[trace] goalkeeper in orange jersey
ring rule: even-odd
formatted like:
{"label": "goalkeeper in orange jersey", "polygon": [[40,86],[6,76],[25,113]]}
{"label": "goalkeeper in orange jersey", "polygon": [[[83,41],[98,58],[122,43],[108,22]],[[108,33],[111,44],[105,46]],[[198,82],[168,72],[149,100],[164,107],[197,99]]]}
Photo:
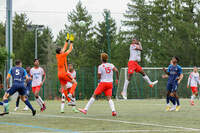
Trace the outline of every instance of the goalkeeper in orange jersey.
{"label": "goalkeeper in orange jersey", "polygon": [[[74,36],[72,35],[67,34],[67,35],[64,47],[61,49],[62,48],[57,48],[56,50],[56,54],[58,69],[58,77],[61,85],[61,89],[63,89],[63,94],[64,92],[65,97],[67,97],[73,102],[75,102],[75,99],[73,97],[74,92],[77,85],[77,82],[76,81],[67,70],[68,70],[67,61],[67,57],[71,51],[72,51],[73,47]],[[68,93],[67,88],[66,86],[67,82],[73,83],[72,84],[72,86],[69,92]],[[70,46],[68,50],[66,51],[68,44],[69,40],[70,42]]]}

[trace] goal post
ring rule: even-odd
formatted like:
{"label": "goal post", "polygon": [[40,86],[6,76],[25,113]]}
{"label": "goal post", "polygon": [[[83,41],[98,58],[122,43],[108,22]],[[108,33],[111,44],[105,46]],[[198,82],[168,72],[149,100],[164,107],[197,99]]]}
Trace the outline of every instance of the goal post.
{"label": "goal post", "polygon": [[[158,84],[156,85],[152,88],[149,87],[148,83],[146,83],[142,77],[142,75],[138,73],[134,73],[130,82],[129,83],[128,87],[127,92],[128,99],[137,99],[156,98],[165,98],[166,96],[166,91],[167,79],[163,79],[162,76],[164,73],[162,69],[164,68],[160,67],[144,67],[143,69],[147,75],[148,75],[152,82],[153,81],[158,80]],[[189,74],[193,71],[193,68],[191,67],[184,67],[182,68],[183,72],[183,76],[184,75],[183,79],[178,87],[178,95],[182,98],[189,98],[191,95],[191,90],[187,88],[187,83]],[[127,70],[128,72],[128,68],[121,68],[120,71],[120,75],[119,82],[116,94],[116,98],[118,99],[122,99],[121,93],[123,89],[124,83],[127,78],[128,75]]]}

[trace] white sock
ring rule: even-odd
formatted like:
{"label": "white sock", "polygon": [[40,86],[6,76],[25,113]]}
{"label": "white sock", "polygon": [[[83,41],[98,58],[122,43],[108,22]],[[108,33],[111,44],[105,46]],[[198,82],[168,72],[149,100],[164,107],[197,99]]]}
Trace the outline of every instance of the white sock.
{"label": "white sock", "polygon": [[64,102],[65,102],[65,94],[63,92],[62,95],[61,101]]}
{"label": "white sock", "polygon": [[43,106],[39,99],[40,98],[36,98],[36,100],[38,104],[42,109],[43,107]]}
{"label": "white sock", "polygon": [[64,110],[65,103],[63,101],[61,104],[61,110]]}
{"label": "white sock", "polygon": [[142,77],[144,78],[144,79],[149,85],[152,84],[152,83],[148,76],[146,75]]}
{"label": "white sock", "polygon": [[195,97],[195,95],[192,95],[191,97],[191,101],[194,101]]}
{"label": "white sock", "polygon": [[62,94],[61,105],[61,110],[64,110],[65,102],[65,96],[66,95]]}
{"label": "white sock", "polygon": [[125,81],[123,89],[123,93],[126,97],[127,95],[127,90],[129,82],[130,81],[126,80]]}
{"label": "white sock", "polygon": [[90,106],[94,103],[95,100],[92,96],[85,107],[85,110],[88,110]]}
{"label": "white sock", "polygon": [[109,103],[110,107],[113,113],[114,111],[115,113],[115,108],[114,103],[110,98]]}
{"label": "white sock", "polygon": [[41,99],[40,95],[38,98],[43,105],[44,103],[45,102]]}

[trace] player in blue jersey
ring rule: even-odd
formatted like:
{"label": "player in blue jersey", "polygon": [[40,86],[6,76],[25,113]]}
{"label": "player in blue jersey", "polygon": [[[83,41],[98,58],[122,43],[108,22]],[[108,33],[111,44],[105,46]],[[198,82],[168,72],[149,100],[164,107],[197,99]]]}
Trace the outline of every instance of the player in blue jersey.
{"label": "player in blue jersey", "polygon": [[[175,56],[173,57],[172,58],[172,64],[170,64],[167,70],[164,67],[163,70],[168,76],[167,91],[167,96],[166,100],[167,104],[167,109],[165,110],[170,111],[175,111],[173,110],[179,111],[180,109],[180,105],[179,98],[177,94],[178,86],[183,78],[182,70],[181,66],[178,65],[179,59],[179,58]],[[171,100],[173,104],[172,108],[170,108],[169,101]],[[176,107],[176,103],[177,101],[177,105]]]}
{"label": "player in blue jersey", "polygon": [[[6,81],[8,90],[5,93],[3,97],[3,102],[0,102],[0,105],[4,106],[4,112],[1,114],[0,115],[8,114],[9,112],[9,107],[8,98],[14,94],[14,93],[18,92],[20,94],[22,101],[24,101],[25,104],[31,109],[33,117],[36,113],[36,111],[32,106],[28,100],[26,96],[26,89],[24,84],[25,80],[24,82],[24,76],[26,79],[26,81],[28,81],[28,77],[27,73],[23,67],[22,69],[22,62],[19,60],[18,59],[15,63],[16,66],[11,68],[8,73]],[[11,88],[10,89],[9,81],[10,77],[12,77],[12,81],[13,81]]]}
{"label": "player in blue jersey", "polygon": [[[25,83],[26,89],[26,96],[28,99],[31,91],[32,85],[31,86],[32,82],[31,75],[30,76],[30,71],[31,67],[27,66],[29,67],[26,67],[26,71],[28,75],[29,80]],[[14,111],[17,111],[19,108],[20,95],[18,95],[16,102],[16,107]],[[26,107],[22,110],[27,111],[28,110],[28,106],[24,106]]]}

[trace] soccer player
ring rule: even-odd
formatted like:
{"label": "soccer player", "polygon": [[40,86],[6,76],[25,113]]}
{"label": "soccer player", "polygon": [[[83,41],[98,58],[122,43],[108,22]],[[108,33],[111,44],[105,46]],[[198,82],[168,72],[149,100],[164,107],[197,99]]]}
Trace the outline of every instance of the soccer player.
{"label": "soccer player", "polygon": [[39,95],[40,88],[42,87],[45,81],[46,77],[46,75],[42,67],[39,66],[39,59],[34,59],[34,66],[35,67],[31,68],[30,73],[32,80],[32,91],[35,97],[37,102],[41,109],[41,113],[42,112],[46,109],[46,106],[44,102],[40,96]]}
{"label": "soccer player", "polygon": [[[67,63],[67,57],[71,51],[72,51],[73,47],[74,36],[72,35],[67,34],[67,35],[64,47],[61,49],[62,48],[57,48],[56,51],[57,54],[56,54],[58,69],[58,77],[61,85],[61,89],[65,91],[62,92],[66,95],[64,96],[70,98],[71,101],[74,102],[75,102],[73,96],[74,91],[77,85],[77,83],[75,79],[73,78],[69,72],[67,72],[68,68]],[[68,93],[67,88],[66,86],[67,82],[71,82],[72,84],[72,86],[69,92]],[[68,42],[70,39],[70,46],[68,50],[66,52],[67,45],[68,47]]]}
{"label": "soccer player", "polygon": [[[172,58],[172,64],[169,65],[167,71],[164,67],[163,70],[168,76],[167,91],[167,96],[166,100],[167,106],[166,110],[169,111],[175,111],[173,110],[179,111],[180,109],[180,105],[179,98],[177,94],[178,84],[180,84],[180,83],[183,78],[182,70],[181,66],[178,65],[179,59],[179,58],[175,56],[173,57]],[[170,106],[169,101],[171,97],[173,105],[171,109]],[[176,107],[176,103],[177,101],[177,105]]]}
{"label": "soccer player", "polygon": [[197,98],[198,94],[198,86],[200,77],[199,76],[198,69],[199,68],[195,67],[193,68],[193,72],[191,72],[188,78],[187,88],[191,87],[192,92],[191,101],[191,105],[194,105],[194,100],[196,96]]}
{"label": "soccer player", "polygon": [[[26,89],[24,83],[24,76],[26,79],[26,81],[28,81],[28,77],[26,72],[24,68],[22,68],[22,62],[18,60],[17,59],[15,63],[16,65],[16,66],[11,68],[8,73],[6,81],[8,90],[5,93],[3,97],[3,102],[0,102],[0,105],[4,106],[4,112],[0,115],[8,114],[9,112],[9,107],[8,98],[14,94],[14,93],[18,92],[20,95],[23,102],[31,109],[33,117],[36,113],[36,111],[32,106],[29,101],[26,97]],[[13,82],[11,87],[10,89],[9,80],[12,75],[12,80]]]}
{"label": "soccer player", "polygon": [[86,115],[89,108],[94,102],[96,98],[96,96],[101,94],[103,92],[105,93],[105,97],[106,96],[109,103],[110,107],[112,111],[112,116],[116,116],[117,114],[115,108],[114,103],[111,98],[112,96],[113,80],[113,71],[115,71],[117,77],[116,84],[118,84],[119,77],[119,73],[116,67],[112,64],[107,62],[108,60],[108,55],[106,53],[102,53],[101,55],[101,59],[102,63],[98,68],[98,79],[100,79],[100,84],[99,82],[98,86],[94,92],[93,96],[92,96],[87,104],[84,109],[80,109],[78,110]]}
{"label": "soccer player", "polygon": [[152,82],[143,70],[141,66],[137,63],[141,61],[141,51],[143,50],[141,44],[138,40],[134,39],[133,38],[132,44],[130,46],[130,55],[128,65],[128,80],[125,80],[124,86],[123,88],[123,92],[122,90],[121,94],[123,98],[123,99],[127,99],[127,91],[128,85],[134,72],[140,73],[143,77],[146,82],[147,80],[147,82],[152,89],[154,85],[158,83],[158,80],[157,80],[153,82]]}
{"label": "soccer player", "polygon": [[[62,92],[61,107],[61,113],[64,113],[65,99],[66,98],[68,102],[68,105],[71,106],[72,106],[72,111],[74,111],[76,113],[80,112],[76,109],[75,105],[76,107],[75,100],[75,96],[74,92],[75,94],[75,90],[76,89],[72,90],[72,96],[74,99],[74,101],[72,101],[69,97],[65,97],[64,90],[65,89],[61,90]],[[72,64],[67,65],[69,66],[68,72],[69,72],[74,79],[76,79],[76,73],[75,69],[74,69]],[[68,82],[67,81],[66,87],[68,92],[67,93],[71,91],[72,87],[72,83]]]}
{"label": "soccer player", "polygon": [[[30,74],[30,69],[32,69],[28,66],[27,68],[26,66],[26,71],[29,79],[25,85],[26,87],[26,96],[28,99],[30,94],[32,81]],[[18,95],[16,102],[16,107],[14,111],[17,111],[19,108],[20,95]],[[28,110],[28,106],[24,106],[26,107],[22,110],[27,111]]]}

